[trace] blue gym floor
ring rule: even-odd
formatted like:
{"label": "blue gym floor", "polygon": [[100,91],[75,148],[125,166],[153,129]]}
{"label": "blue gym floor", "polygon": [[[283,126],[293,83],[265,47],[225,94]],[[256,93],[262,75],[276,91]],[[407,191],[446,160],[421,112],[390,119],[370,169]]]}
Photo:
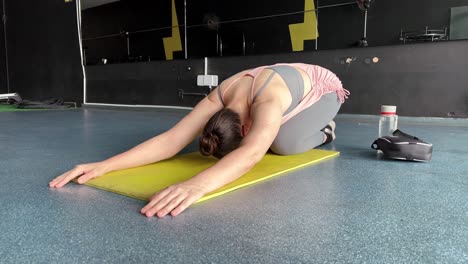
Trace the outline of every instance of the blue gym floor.
{"label": "blue gym floor", "polygon": [[[184,115],[180,110],[149,110],[144,111],[90,108],[64,111],[0,112],[0,180],[1,209],[0,214],[0,263],[360,263],[468,263],[468,119],[400,118],[399,125],[400,129],[434,144],[433,159],[427,163],[382,160],[370,147],[377,134],[377,116],[338,115],[337,119],[337,140],[324,148],[338,150],[342,154],[337,158],[254,185],[193,206],[176,218],[149,219],[138,213],[145,202],[116,194],[72,183],[61,189],[49,189],[47,182],[77,164],[101,160],[121,152],[167,129]],[[196,144],[189,146],[186,152],[196,150]]]}

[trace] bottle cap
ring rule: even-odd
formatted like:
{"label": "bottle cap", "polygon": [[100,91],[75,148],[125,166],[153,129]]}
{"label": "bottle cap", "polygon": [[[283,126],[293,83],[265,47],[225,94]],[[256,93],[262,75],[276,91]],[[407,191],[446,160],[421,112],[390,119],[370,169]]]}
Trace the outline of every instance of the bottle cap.
{"label": "bottle cap", "polygon": [[395,115],[396,113],[396,106],[388,105],[382,105],[381,108],[381,114],[384,115]]}

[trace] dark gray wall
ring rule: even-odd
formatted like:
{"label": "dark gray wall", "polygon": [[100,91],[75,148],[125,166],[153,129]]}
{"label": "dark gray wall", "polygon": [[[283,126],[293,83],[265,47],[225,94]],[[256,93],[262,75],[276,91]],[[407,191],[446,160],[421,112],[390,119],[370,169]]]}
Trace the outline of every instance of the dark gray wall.
{"label": "dark gray wall", "polygon": [[[6,93],[8,92],[7,81],[7,74],[6,61],[5,38],[5,34],[4,30],[3,21],[0,20],[0,94],[2,93]],[[0,15],[3,15],[3,3],[4,2],[0,1]]]}
{"label": "dark gray wall", "polygon": [[[342,106],[341,113],[362,114],[378,114],[380,104],[394,104],[398,106],[398,114],[406,116],[430,116],[445,117],[449,115],[468,116],[468,40],[447,42],[360,48],[254,56],[210,58],[209,73],[218,75],[221,80],[243,69],[280,62],[302,62],[320,65],[329,69],[336,73],[351,94],[350,99]],[[181,106],[193,106],[201,97],[185,98],[181,101],[178,96],[178,89],[189,91],[206,92],[208,88],[196,87],[196,75],[203,74],[203,59],[167,61],[99,66],[87,66],[88,92],[88,102],[136,104],[151,104]],[[365,62],[374,57],[379,57],[379,63]],[[345,63],[346,58],[351,58],[352,63]]]}
{"label": "dark gray wall", "polygon": [[11,92],[18,92],[24,99],[35,100],[42,100],[54,97],[77,102],[82,102],[83,79],[78,34],[75,2],[65,3],[64,1],[46,0],[37,1],[33,0],[18,1],[14,0],[6,0],[8,55],[9,59],[10,87]]}
{"label": "dark gray wall", "polygon": [[[245,53],[251,55],[291,52],[292,48],[288,24],[303,22],[304,16],[301,12],[304,8],[304,0],[270,1],[266,6],[265,1],[253,0],[223,1],[205,0],[203,1],[187,1],[187,22],[189,26],[187,34],[189,58],[199,58],[205,56],[216,56],[216,31],[207,29],[204,18],[208,15],[216,15],[220,21],[236,21],[240,19],[264,17],[247,21],[221,24],[218,31],[223,40],[223,55],[242,55],[242,33],[246,41]],[[138,60],[141,55],[141,60],[165,60],[162,38],[172,36],[169,28],[141,33],[130,34],[130,57],[127,56],[126,41],[125,35],[119,36],[119,32],[124,31],[133,32],[146,29],[167,27],[171,25],[171,9],[170,0],[124,0],[83,11],[83,34],[85,39],[84,43],[87,48],[88,64],[97,64],[101,58],[107,58],[110,63],[117,63]],[[468,6],[468,0],[374,0],[371,5],[368,16],[368,42],[370,46],[392,45],[402,43],[399,39],[401,30],[424,30],[427,25],[431,29],[442,29],[450,25],[450,8],[456,6]],[[364,12],[360,10],[354,0],[319,0],[319,7],[348,3],[344,5],[319,9],[318,25],[319,35],[318,46],[319,50],[354,47],[363,36]],[[179,24],[183,25],[183,0],[176,0]],[[306,40],[303,47],[307,51],[315,51],[315,40]],[[174,58],[182,59],[185,52],[175,52]],[[299,14],[271,17],[267,16],[298,12]],[[112,35],[116,36],[92,39],[94,37]]]}
{"label": "dark gray wall", "polygon": [[162,61],[135,63],[117,64],[90,66],[86,66],[87,86],[87,103],[96,103],[127,104],[153,105],[192,106],[199,101],[201,97],[186,97],[181,102],[178,98],[178,89],[184,89],[185,92],[209,92],[209,88],[202,88],[196,87],[196,76],[203,73],[204,68],[203,60],[197,59],[195,60],[188,60]]}

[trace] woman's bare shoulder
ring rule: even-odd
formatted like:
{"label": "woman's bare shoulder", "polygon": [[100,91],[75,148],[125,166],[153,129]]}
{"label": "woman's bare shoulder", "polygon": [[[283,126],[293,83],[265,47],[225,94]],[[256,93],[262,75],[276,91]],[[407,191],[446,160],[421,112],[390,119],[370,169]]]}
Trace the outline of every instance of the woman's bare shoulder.
{"label": "woman's bare shoulder", "polygon": [[229,77],[223,81],[220,85],[220,86],[224,87],[228,86],[234,81],[246,75],[250,70],[245,70],[240,72],[239,72]]}

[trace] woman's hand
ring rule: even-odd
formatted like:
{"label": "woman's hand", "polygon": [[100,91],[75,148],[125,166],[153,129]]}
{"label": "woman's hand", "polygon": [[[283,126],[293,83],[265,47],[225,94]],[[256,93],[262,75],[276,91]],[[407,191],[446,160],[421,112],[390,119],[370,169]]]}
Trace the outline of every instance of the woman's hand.
{"label": "woman's hand", "polygon": [[150,201],[146,206],[142,208],[140,212],[148,217],[156,216],[161,218],[169,214],[176,216],[182,212],[191,205],[200,199],[207,191],[199,185],[191,183],[188,181],[170,186],[163,190],[155,194],[151,197]]}
{"label": "woman's hand", "polygon": [[103,163],[99,162],[97,163],[93,163],[78,165],[73,169],[64,173],[53,180],[49,183],[49,187],[54,188],[61,188],[70,181],[78,177],[77,183],[82,184],[86,182],[91,179],[104,175],[106,173]]}

